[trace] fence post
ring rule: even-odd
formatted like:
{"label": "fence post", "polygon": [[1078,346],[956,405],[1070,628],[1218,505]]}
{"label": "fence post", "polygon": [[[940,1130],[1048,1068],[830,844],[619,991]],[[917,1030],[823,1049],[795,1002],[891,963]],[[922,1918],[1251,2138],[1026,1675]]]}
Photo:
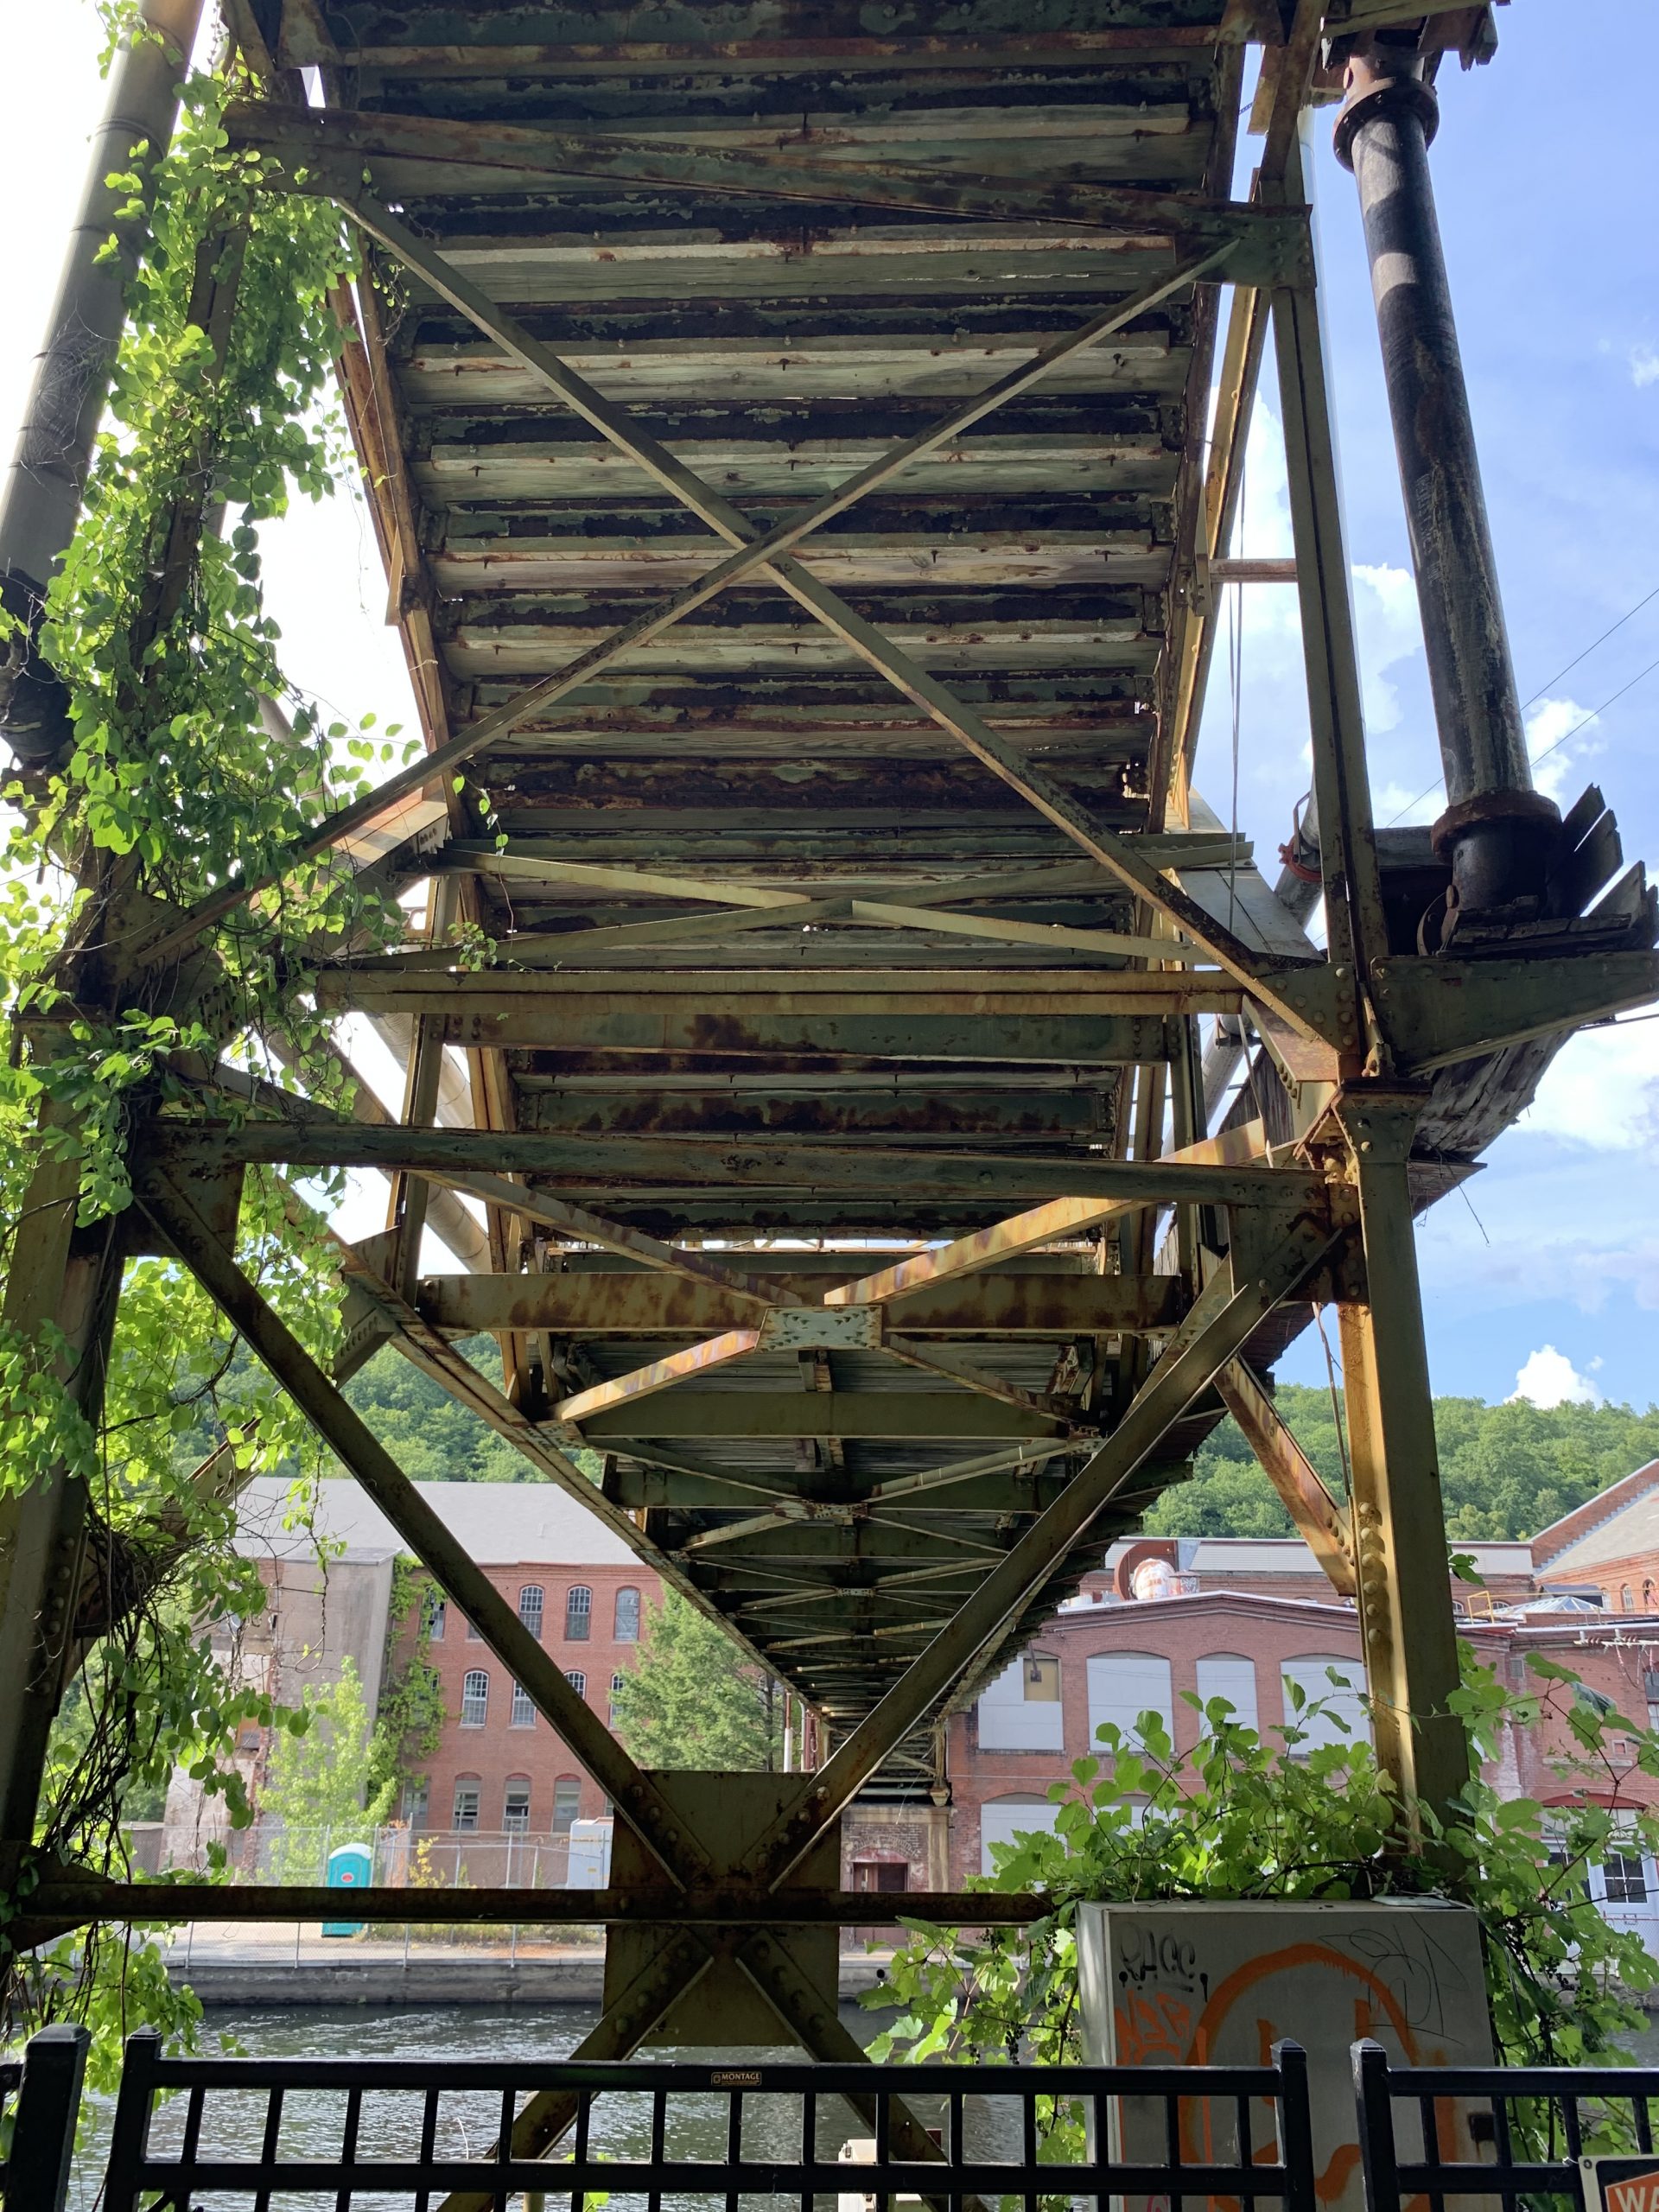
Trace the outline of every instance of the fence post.
{"label": "fence post", "polygon": [[1356,2042],[1351,2048],[1358,2139],[1367,2212],[1400,2212],[1401,2199],[1388,2053],[1376,2041],[1368,2038]]}
{"label": "fence post", "polygon": [[[1275,2108],[1279,2154],[1285,2173],[1284,2212],[1316,2212],[1316,2183],[1306,2052],[1300,2044],[1286,2039],[1274,2045],[1271,2056],[1279,2076]],[[1248,2165],[1252,2157],[1249,2143],[1239,2145],[1241,2164]]]}
{"label": "fence post", "polygon": [[105,2196],[105,2212],[134,2212],[138,2195],[140,2171],[145,2151],[153,2091],[153,2069],[161,2051],[161,2037],[155,2030],[142,2030],[129,2037],[124,2046],[123,2068],[111,2136]]}
{"label": "fence post", "polygon": [[63,2212],[70,2174],[83,2078],[90,2036],[84,2025],[59,2024],[41,2029],[26,2045],[6,2175],[6,2212]]}

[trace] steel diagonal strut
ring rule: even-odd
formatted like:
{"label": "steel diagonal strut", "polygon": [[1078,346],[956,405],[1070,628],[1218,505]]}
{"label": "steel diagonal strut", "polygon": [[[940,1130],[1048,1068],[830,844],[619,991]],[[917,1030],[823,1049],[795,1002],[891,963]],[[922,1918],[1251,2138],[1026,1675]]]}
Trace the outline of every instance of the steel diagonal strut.
{"label": "steel diagonal strut", "polygon": [[[893,448],[773,531],[758,536],[739,512],[710,491],[705,493],[726,518],[722,525],[707,513],[702,518],[740,550],[688,587],[653,607],[566,665],[317,825],[265,873],[210,894],[168,930],[136,949],[135,957],[151,963],[173,957],[213,925],[296,867],[330,848],[588,680],[631,650],[655,638],[747,574],[773,573],[769,563],[835,517],[1042,379],[1051,369],[1118,331],[1202,276],[1219,270],[1235,248],[1223,245],[1052,342],[1032,359]],[[453,304],[571,403],[589,402],[603,414],[602,422],[582,404],[577,410],[637,458],[641,438],[595,390],[494,308],[493,303],[384,209],[359,196],[346,204],[361,228],[423,272]],[[675,462],[675,495],[685,498],[682,485],[705,490],[693,473]],[[666,450],[644,441],[667,462]]]}
{"label": "steel diagonal strut", "polygon": [[234,1326],[289,1394],[539,1709],[601,1785],[671,1879],[683,1887],[708,1871],[708,1859],[683,1823],[537,1640],[240,1268],[185,1194],[153,1169],[137,1182],[137,1201]]}
{"label": "steel diagonal strut", "polygon": [[1259,1268],[1235,1284],[1230,1265],[1212,1278],[1111,1436],[984,1579],[951,1620],[831,1756],[800,1807],[779,1819],[748,1854],[742,1869],[760,1882],[779,1882],[833,1821],[866,1780],[968,1671],[1013,1615],[1026,1602],[1222,1368],[1241,1351],[1256,1328],[1314,1268],[1342,1232],[1327,1219],[1302,1216],[1263,1254]]}

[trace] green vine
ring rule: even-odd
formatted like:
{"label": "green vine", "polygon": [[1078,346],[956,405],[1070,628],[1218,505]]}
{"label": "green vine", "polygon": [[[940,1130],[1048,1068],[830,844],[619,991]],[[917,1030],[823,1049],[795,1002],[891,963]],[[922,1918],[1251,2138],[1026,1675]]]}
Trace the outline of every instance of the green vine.
{"label": "green vine", "polygon": [[[399,1554],[393,1561],[383,1684],[369,1759],[372,1788],[415,1778],[440,1746],[447,1713],[441,1675],[429,1659],[435,1585],[411,1557]],[[415,1618],[414,1634],[404,1658],[397,1658],[412,1614]]]}
{"label": "green vine", "polygon": [[[354,265],[350,238],[327,200],[277,191],[260,158],[231,148],[220,120],[227,100],[255,91],[232,56],[185,84],[181,123],[145,202],[135,173],[108,251],[129,270],[127,324],[75,538],[49,588],[38,650],[67,685],[72,744],[54,773],[10,784],[0,864],[0,991],[13,1041],[0,1066],[0,1272],[15,1272],[67,1192],[83,1248],[123,1270],[118,1326],[93,1391],[54,1325],[0,1330],[0,1495],[68,1478],[86,1485],[88,1537],[73,1672],[50,1747],[33,1859],[0,1904],[1,2035],[26,2033],[48,2018],[85,2018],[98,2030],[92,2077],[107,2083],[123,2032],[147,2019],[188,2044],[200,2018],[189,1993],[170,1989],[160,1948],[105,1929],[20,1955],[5,1941],[44,1867],[60,1861],[128,1874],[124,1808],[157,1802],[181,1772],[234,1829],[252,1816],[232,1747],[241,1724],[290,1725],[240,1659],[238,1621],[264,1606],[257,1564],[234,1550],[237,1492],[254,1473],[299,1470],[296,1515],[326,1455],[290,1401],[237,1344],[192,1277],[164,1258],[119,1259],[117,1224],[133,1200],[127,1155],[145,1121],[260,1110],[215,1077],[216,1062],[266,1075],[262,1036],[283,1037],[283,1082],[337,1109],[349,1104],[346,1081],[312,996],[318,963],[397,941],[397,906],[326,855],[296,868],[168,963],[145,963],[143,944],[213,890],[269,872],[300,835],[407,754],[397,729],[329,721],[288,685],[262,587],[260,533],[296,499],[329,496],[347,451],[331,392],[343,331],[334,304]],[[326,1359],[338,1339],[340,1291],[327,1235],[274,1173],[250,1172],[241,1197],[237,1256],[309,1351]]]}
{"label": "green vine", "polygon": [[[1050,1789],[1056,1828],[990,1847],[995,1871],[969,1888],[1047,1894],[1054,1909],[1039,1923],[970,1935],[905,1923],[909,1940],[865,2004],[898,2012],[870,2045],[870,2056],[982,2064],[1077,2063],[1082,2057],[1076,1917],[1084,1901],[1324,1899],[1446,1896],[1471,1907],[1480,1920],[1497,2054],[1512,2064],[1629,2063],[1624,2040],[1647,2024],[1634,1999],[1659,1983],[1659,1966],[1637,1934],[1614,1926],[1590,1897],[1585,1875],[1615,1851],[1659,1852],[1659,1814],[1631,1794],[1630,1755],[1614,1756],[1613,1733],[1633,1742],[1636,1772],[1659,1776],[1659,1733],[1619,1714],[1555,1662],[1529,1656],[1540,1688],[1514,1694],[1465,1653],[1465,1682],[1455,1700],[1477,1770],[1497,1756],[1503,1730],[1545,1731],[1570,1747],[1552,1761],[1559,1802],[1503,1796],[1481,1779],[1465,1788],[1456,1823],[1443,1828],[1427,1806],[1404,1807],[1364,1740],[1320,1741],[1334,1705],[1287,1687],[1294,1711],[1276,1742],[1241,1724],[1225,1699],[1200,1707],[1205,1728],[1191,1754],[1178,1754],[1161,1715],[1147,1712],[1130,1732],[1109,1724],[1096,1731],[1101,1748]],[[1046,2113],[1049,2158],[1078,2155],[1083,2118],[1059,2102]],[[1400,1849],[1402,1812],[1414,1814],[1431,1851]],[[1522,2115],[1547,2136],[1550,2113]]]}

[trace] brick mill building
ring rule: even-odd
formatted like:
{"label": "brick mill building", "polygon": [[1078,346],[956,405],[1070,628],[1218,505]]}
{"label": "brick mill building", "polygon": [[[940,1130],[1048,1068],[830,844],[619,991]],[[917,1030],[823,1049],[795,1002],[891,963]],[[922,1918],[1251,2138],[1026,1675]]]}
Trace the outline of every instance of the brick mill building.
{"label": "brick mill building", "polygon": [[[418,1576],[423,1595],[394,1629],[391,1618],[397,1536],[359,1485],[349,1478],[321,1481],[313,1520],[289,1527],[289,1484],[277,1477],[253,1481],[242,1498],[237,1548],[257,1561],[270,1602],[264,1618],[219,1626],[214,1637],[226,1663],[284,1703],[296,1704],[306,1688],[336,1681],[347,1655],[354,1662],[372,1713],[390,1674],[407,1662],[420,1634],[441,1681],[444,1715],[438,1746],[405,1786],[400,1814],[415,1834],[563,1837],[577,1818],[597,1817],[609,1808],[602,1793],[459,1612]],[[616,1681],[634,1662],[647,1610],[661,1602],[661,1583],[593,1516],[550,1484],[454,1483],[417,1484],[416,1488],[601,1716],[607,1719]],[[181,1776],[169,1794],[164,1847],[174,1859],[194,1856],[211,1815]],[[261,1731],[247,1730],[237,1753],[257,1805],[268,1748]],[[476,1878],[500,1878],[480,1855],[481,1842],[472,1852]]]}
{"label": "brick mill building", "polygon": [[[1288,1684],[1325,1700],[1357,1732],[1367,1727],[1357,1620],[1300,1540],[1138,1538],[1116,1545],[1030,1647],[946,1724],[933,1802],[858,1800],[844,1821],[845,1885],[877,1894],[953,1887],[988,1867],[992,1846],[1053,1819],[1048,1789],[1094,1746],[1096,1727],[1160,1712],[1182,1752],[1196,1742],[1200,1718],[1190,1700],[1224,1696],[1242,1717],[1271,1736],[1288,1718]],[[1461,1635],[1510,1688],[1525,1688],[1534,1653],[1567,1664],[1592,1693],[1640,1722],[1659,1714],[1659,1461],[1636,1472],[1529,1541],[1466,1545],[1479,1583],[1454,1585]],[[218,1631],[226,1658],[286,1702],[336,1675],[349,1651],[372,1710],[387,1673],[405,1662],[416,1631],[414,1611],[388,1634],[397,1540],[354,1481],[321,1484],[315,1528],[285,1528],[286,1485],[262,1480],[245,1494],[239,1547],[259,1560],[270,1602],[265,1619]],[[472,1879],[504,1878],[479,1854],[489,1836],[560,1840],[574,1822],[607,1811],[603,1795],[454,1609],[430,1596],[426,1650],[442,1681],[445,1716],[439,1745],[407,1790],[402,1813],[416,1837],[474,1839]],[[418,1488],[603,1718],[615,1682],[636,1660],[640,1629],[662,1586],[596,1519],[550,1485],[454,1484]],[[1549,1799],[1559,1789],[1548,1729],[1510,1732],[1495,1778],[1507,1793]],[[1659,1948],[1659,1869],[1631,1859],[1618,1897]],[[1610,1746],[1620,1794],[1653,1802],[1659,1787],[1635,1769],[1633,1744],[1613,1734]],[[257,1799],[265,1746],[255,1730],[238,1752]],[[168,1821],[178,1834],[203,1816],[181,1782]]]}

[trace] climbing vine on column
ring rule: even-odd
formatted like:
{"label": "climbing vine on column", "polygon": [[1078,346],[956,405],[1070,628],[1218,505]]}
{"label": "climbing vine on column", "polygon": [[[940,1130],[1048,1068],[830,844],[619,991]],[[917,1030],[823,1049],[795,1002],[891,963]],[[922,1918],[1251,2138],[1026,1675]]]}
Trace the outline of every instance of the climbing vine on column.
{"label": "climbing vine on column", "polygon": [[[37,1862],[0,1906],[0,1948],[40,1869],[57,1859],[124,1874],[122,1808],[188,1776],[209,1814],[209,1859],[251,1811],[238,1732],[284,1725],[238,1624],[262,1610],[258,1565],[235,1548],[236,1497],[250,1474],[280,1470],[297,1478],[296,1514],[321,1459],[317,1441],[183,1269],[162,1256],[118,1257],[132,1205],[129,1141],[144,1122],[270,1111],[262,1038],[283,1039],[284,1085],[338,1109],[348,1084],[311,996],[316,963],[395,941],[397,908],[327,856],[297,869],[179,957],[147,963],[144,940],[215,888],[262,872],[304,830],[406,754],[397,731],[329,722],[288,686],[262,584],[261,531],[297,499],[330,497],[347,454],[331,395],[342,332],[331,300],[353,268],[348,237],[327,201],[283,193],[259,157],[231,149],[220,121],[227,99],[251,90],[231,53],[188,79],[176,138],[158,165],[149,217],[135,176],[121,213],[130,314],[76,537],[50,586],[38,650],[67,685],[72,742],[54,772],[11,783],[0,869],[0,977],[13,1046],[0,1072],[0,1269],[29,1231],[30,1179],[55,1154],[78,1175],[81,1235],[105,1235],[124,1279],[98,1421],[86,1419],[65,1382],[62,1338],[0,1331],[0,1496],[62,1471],[88,1486],[91,1535],[73,1654],[37,1827]],[[67,2012],[115,2031],[147,2018],[188,2037],[194,2001],[169,1987],[154,1949],[90,1930],[10,1968],[4,2027],[16,2032]],[[326,1233],[273,1173],[251,1173],[240,1205],[238,1256],[308,1349],[326,1357],[338,1333],[340,1294]]]}

